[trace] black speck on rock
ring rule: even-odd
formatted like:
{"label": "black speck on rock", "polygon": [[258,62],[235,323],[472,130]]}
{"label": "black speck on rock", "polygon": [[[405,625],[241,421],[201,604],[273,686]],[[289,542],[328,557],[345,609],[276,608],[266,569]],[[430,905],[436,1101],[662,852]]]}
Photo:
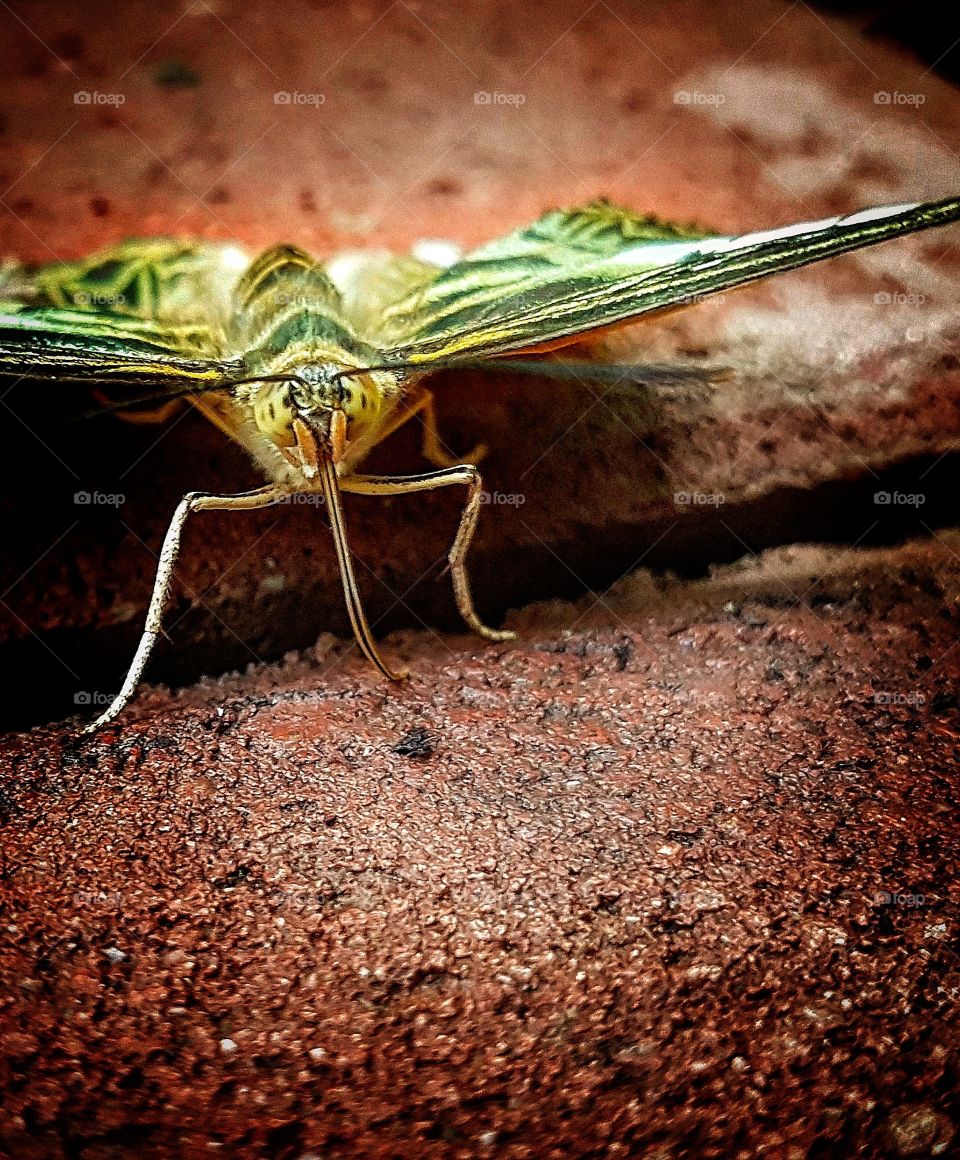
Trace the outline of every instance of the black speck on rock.
{"label": "black speck on rock", "polygon": [[434,751],[436,737],[426,728],[419,726],[408,731],[404,736],[393,748],[393,752],[404,757],[421,759],[429,757]]}

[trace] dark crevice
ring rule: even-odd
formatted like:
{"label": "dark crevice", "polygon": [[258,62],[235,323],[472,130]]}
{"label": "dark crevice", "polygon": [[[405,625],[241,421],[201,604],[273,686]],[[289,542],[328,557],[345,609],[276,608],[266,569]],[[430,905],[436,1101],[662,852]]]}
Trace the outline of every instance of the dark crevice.
{"label": "dark crevice", "polygon": [[917,60],[930,70],[954,82],[960,81],[960,9],[954,0],[829,0],[814,0],[812,7],[827,15],[843,16],[853,19],[867,38],[888,41],[913,54]]}
{"label": "dark crevice", "polygon": [[[588,591],[602,592],[636,566],[689,579],[705,576],[712,568],[773,547],[795,543],[819,543],[868,547],[896,544],[957,523],[956,497],[960,492],[960,454],[912,459],[874,476],[826,483],[813,488],[783,488],[750,502],[680,509],[669,518],[583,531],[582,539],[548,548],[524,547],[475,557],[471,570],[482,613],[495,624],[510,609],[547,599],[576,599]],[[348,638],[349,626],[332,590],[319,585],[279,593],[257,604],[256,629],[231,638],[203,608],[190,608],[183,598],[170,609],[170,623],[179,621],[170,641],[161,642],[147,679],[176,688],[190,685],[200,678],[245,668],[255,656],[271,662],[290,650],[310,647],[324,631]],[[79,674],[81,688],[112,690],[132,655],[141,625],[137,621],[97,632],[58,629],[6,643],[0,649],[3,671],[15,675],[0,706],[0,727],[20,729],[91,710],[75,702],[78,681],[51,659],[55,653]],[[391,599],[377,585],[368,585],[368,611],[379,635],[424,624],[443,630],[464,632],[450,594],[448,581],[436,568],[404,598],[410,611],[390,607]],[[925,496],[922,505],[875,502],[877,494]],[[219,609],[233,627],[244,615],[244,609]],[[817,590],[804,597],[809,602],[828,600],[830,594]]]}

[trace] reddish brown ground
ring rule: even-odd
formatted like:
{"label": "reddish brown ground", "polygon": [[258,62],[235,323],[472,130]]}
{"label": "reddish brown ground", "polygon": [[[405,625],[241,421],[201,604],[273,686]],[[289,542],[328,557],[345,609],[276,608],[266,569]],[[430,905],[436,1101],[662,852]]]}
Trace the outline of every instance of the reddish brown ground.
{"label": "reddish brown ground", "polygon": [[760,569],[732,570],[700,585],[655,587],[638,579],[604,601],[521,616],[522,645],[484,648],[465,638],[420,634],[389,642],[417,674],[403,690],[386,689],[364,664],[333,649],[170,699],[146,697],[121,728],[79,743],[57,728],[7,742],[3,979],[2,1139],[13,1156],[204,1156],[213,1142],[236,1154],[358,1156],[758,1155],[947,1155],[957,1119],[957,761],[959,757],[956,646],[960,536],[941,543],[867,555],[784,550]]}
{"label": "reddish brown ground", "polygon": [[[147,690],[113,731],[80,742],[75,719],[0,741],[0,1154],[13,1157],[376,1156],[946,1156],[958,1154],[957,770],[960,538],[954,531],[960,394],[956,233],[942,232],[786,278],[616,338],[612,357],[712,360],[735,370],[724,384],[602,398],[527,380],[459,379],[440,391],[444,436],[457,449],[486,438],[488,488],[525,501],[484,512],[474,569],[488,614],[608,585],[640,562],[656,565],[606,595],[508,613],[521,642],[492,648],[455,634],[446,578],[435,582],[457,512],[454,495],[349,505],[371,612],[415,677],[390,689],[324,631],[345,628],[322,514],[305,510],[197,520],[185,548],[170,637],[153,676],[181,683],[211,676],[178,696]],[[131,233],[184,232],[262,245],[284,238],[321,251],[442,236],[478,243],[554,205],[602,194],[663,213],[741,229],[960,189],[957,93],[921,66],[800,4],[583,4],[296,7],[294,15],[212,2],[185,8],[157,3],[84,13],[29,3],[0,13],[6,57],[0,127],[0,250],[35,260],[71,256]],[[244,488],[253,470],[194,415],[167,429],[49,422],[73,397],[21,384],[5,397],[0,655],[9,682],[2,713],[14,725],[49,722],[114,689],[141,622],[163,524],[186,488]],[[840,548],[783,549],[696,582],[666,579],[792,540],[835,540]],[[412,431],[381,452],[390,468],[419,464]],[[76,490],[123,492],[121,509],[75,505]],[[324,94],[317,106],[275,105],[276,90]],[[875,504],[875,491],[923,494],[922,506]],[[123,94],[122,105],[74,104],[76,91]],[[522,94],[521,104],[476,105],[475,92]],[[875,93],[922,94],[924,103],[876,103]]]}

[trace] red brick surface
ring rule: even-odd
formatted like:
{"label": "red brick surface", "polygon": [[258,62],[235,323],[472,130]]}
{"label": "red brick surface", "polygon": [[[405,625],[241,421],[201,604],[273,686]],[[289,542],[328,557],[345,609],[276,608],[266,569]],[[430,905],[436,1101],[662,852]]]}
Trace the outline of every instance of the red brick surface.
{"label": "red brick surface", "polygon": [[[389,689],[345,647],[320,632],[345,629],[322,515],[306,510],[199,519],[187,539],[168,647],[153,674],[172,681],[211,677],[176,697],[148,689],[109,734],[78,742],[73,721],[1,742],[0,1151],[18,1157],[210,1156],[658,1156],[952,1155],[957,1150],[957,613],[960,541],[951,530],[958,420],[956,235],[943,231],[800,273],[617,336],[613,357],[705,359],[734,369],[724,384],[598,399],[556,384],[472,376],[439,391],[444,435],[454,448],[489,442],[488,488],[525,501],[484,512],[475,561],[481,605],[490,613],[610,584],[640,560],[656,565],[604,596],[510,612],[522,640],[506,648],[456,635],[446,579],[435,582],[456,516],[455,496],[352,502],[348,512],[371,610],[414,679]],[[604,194],[638,207],[736,230],[959,190],[957,93],[918,64],[801,4],[471,5],[234,6],[1,9],[5,63],[0,146],[0,252],[37,260],[78,254],[129,234],[180,232],[264,245],[284,238],[324,252],[348,245],[405,246],[421,236],[480,242],[557,205]],[[254,471],[195,415],[167,429],[49,422],[72,398],[20,386],[5,397],[2,647],[11,721],[46,721],[72,711],[75,692],[112,691],[139,629],[163,526],[183,490],[244,488]],[[693,582],[664,578],[803,538],[840,541],[838,549],[789,548]],[[419,465],[413,431],[379,453],[390,468]],[[79,489],[124,492],[120,510],[76,507]],[[875,504],[875,491],[922,493],[922,507]],[[323,94],[316,105],[276,105],[275,91]],[[123,104],[74,104],[75,92],[122,94]],[[476,92],[522,95],[523,103],[476,105]],[[864,548],[908,533],[922,538],[903,548]]]}
{"label": "red brick surface", "polygon": [[521,617],[522,644],[478,650],[469,639],[421,634],[391,642],[418,673],[402,691],[387,690],[365,665],[324,648],[278,668],[138,704],[140,719],[79,744],[57,728],[8,741],[1,752],[11,775],[5,808],[0,1139],[13,1156],[204,1156],[214,1144],[241,1156],[950,1155],[957,1116],[957,754],[956,640],[960,539],[952,532],[942,542],[874,554],[785,549],[756,569],[731,568],[707,583],[658,587],[639,577],[601,603],[533,610]]}

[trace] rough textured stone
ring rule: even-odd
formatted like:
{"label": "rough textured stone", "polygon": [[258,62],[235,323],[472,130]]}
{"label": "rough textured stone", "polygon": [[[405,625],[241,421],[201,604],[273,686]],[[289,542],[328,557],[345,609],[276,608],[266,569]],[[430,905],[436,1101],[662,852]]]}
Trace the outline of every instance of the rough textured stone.
{"label": "rough textured stone", "polygon": [[931,1155],[932,1142],[949,1143],[957,1121],[957,902],[958,620],[960,536],[897,550],[781,549],[757,564],[726,568],[705,582],[657,584],[640,573],[603,600],[530,609],[517,621],[525,636],[515,647],[477,648],[470,639],[421,633],[389,640],[417,674],[401,691],[391,690],[337,645],[182,693],[147,695],[119,728],[79,742],[55,727],[5,742],[4,924],[0,949],[0,1140],[14,1156],[202,1155],[211,1142],[238,1154],[356,1156],[706,1155]]}
{"label": "rough textured stone", "polygon": [[[434,582],[457,514],[453,495],[349,505],[373,615],[414,677],[387,688],[349,646],[319,632],[345,627],[321,515],[307,510],[199,520],[188,537],[168,648],[153,673],[172,682],[208,677],[178,694],[148,688],[112,730],[78,740],[75,720],[0,740],[0,1154],[21,1158],[312,1157],[950,1155],[958,1145],[957,799],[960,534],[946,529],[957,484],[956,242],[944,231],[788,277],[617,336],[612,357],[707,359],[735,370],[722,385],[606,397],[505,377],[451,379],[439,391],[444,433],[454,448],[489,441],[488,488],[526,501],[485,511],[474,567],[484,609],[508,615],[521,640],[495,647],[455,634],[447,579]],[[265,246],[282,236],[321,251],[444,236],[475,244],[559,204],[599,195],[734,230],[959,189],[957,94],[914,62],[801,4],[502,5],[297,7],[295,18],[212,2],[84,13],[25,3],[0,14],[4,34],[0,249],[36,259],[74,255],[130,233],[184,232]],[[252,468],[194,415],[166,429],[48,423],[52,405],[82,410],[74,396],[20,386],[4,398],[3,656],[8,718],[43,722],[73,710],[76,691],[112,691],[140,624],[163,526],[182,490],[247,486]],[[412,430],[379,453],[391,470],[418,463]],[[76,490],[125,493],[120,511],[73,504]],[[74,105],[74,92],[122,93],[123,105]],[[274,104],[274,92],[323,93],[323,104]],[[475,104],[476,91],[522,94],[524,104]],[[876,491],[923,495],[923,505],[875,503]],[[875,103],[876,92],[924,95],[924,104]],[[806,539],[836,540],[835,547],[752,549]]]}

